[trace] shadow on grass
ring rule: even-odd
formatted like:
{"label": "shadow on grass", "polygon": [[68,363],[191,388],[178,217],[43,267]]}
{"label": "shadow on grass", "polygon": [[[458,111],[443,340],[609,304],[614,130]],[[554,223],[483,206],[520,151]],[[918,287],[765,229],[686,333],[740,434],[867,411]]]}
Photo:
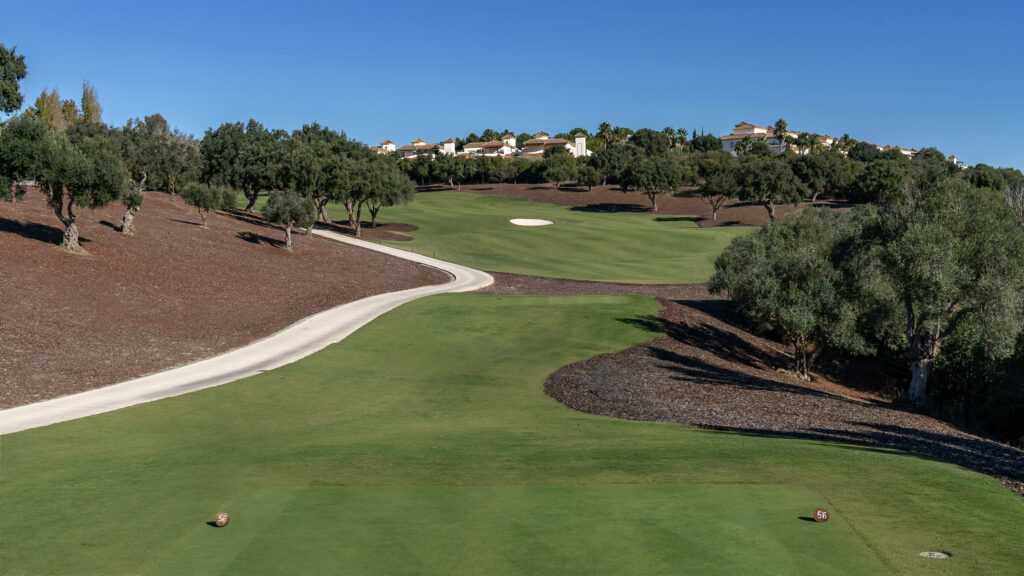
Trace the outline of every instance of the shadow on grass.
{"label": "shadow on grass", "polygon": [[654,334],[659,334],[663,333],[664,327],[664,323],[662,319],[655,315],[644,315],[630,318],[616,318],[616,320],[625,324],[636,327],[646,332]]}
{"label": "shadow on grass", "polygon": [[597,204],[591,204],[584,206],[578,206],[570,208],[571,211],[575,211],[591,213],[647,213],[651,211],[649,207],[635,204],[615,203],[599,203]]}
{"label": "shadow on grass", "polygon": [[672,217],[656,217],[655,220],[657,222],[698,222],[704,219],[696,216],[674,216]]}

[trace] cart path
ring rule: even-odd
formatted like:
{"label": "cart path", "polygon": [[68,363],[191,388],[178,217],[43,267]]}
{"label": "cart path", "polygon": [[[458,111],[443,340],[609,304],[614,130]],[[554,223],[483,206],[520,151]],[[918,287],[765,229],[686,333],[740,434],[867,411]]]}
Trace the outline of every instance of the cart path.
{"label": "cart path", "polygon": [[272,335],[232,351],[193,363],[101,388],[0,411],[0,435],[36,428],[187,393],[228,383],[294,362],[342,340],[377,317],[407,302],[436,294],[473,291],[493,284],[493,278],[485,272],[398,249],[359,240],[329,231],[314,229],[314,234],[432,267],[450,275],[453,280],[445,284],[420,287],[376,295],[335,307],[306,318]]}

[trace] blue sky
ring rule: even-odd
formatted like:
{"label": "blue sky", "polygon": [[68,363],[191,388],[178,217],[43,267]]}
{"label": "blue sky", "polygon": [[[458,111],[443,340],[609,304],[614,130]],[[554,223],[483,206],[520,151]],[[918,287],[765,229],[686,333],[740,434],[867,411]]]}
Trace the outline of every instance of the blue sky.
{"label": "blue sky", "polygon": [[418,137],[434,142],[484,129],[559,132],[578,126],[593,129],[602,121],[634,128],[673,126],[725,135],[740,120],[764,125],[782,117],[795,129],[911,147],[935,146],[968,162],[1024,168],[1024,36],[1018,30],[1024,19],[1024,3],[1010,2],[607,2],[392,2],[306,2],[96,2],[88,5],[45,1],[9,3],[0,9],[0,42],[26,56],[30,74],[21,85],[29,103],[46,87],[57,87],[63,97],[79,98],[83,79],[95,85],[108,123],[120,125],[130,118],[158,112],[180,129],[199,135],[209,127],[253,117],[270,127],[293,129],[315,120],[372,145],[388,138],[401,144]]}

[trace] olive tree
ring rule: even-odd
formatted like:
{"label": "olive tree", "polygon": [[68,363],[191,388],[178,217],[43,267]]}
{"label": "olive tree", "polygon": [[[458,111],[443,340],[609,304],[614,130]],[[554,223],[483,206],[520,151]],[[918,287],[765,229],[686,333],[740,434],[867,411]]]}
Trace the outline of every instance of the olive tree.
{"label": "olive tree", "polygon": [[185,186],[182,192],[182,196],[186,203],[196,208],[202,220],[201,228],[207,229],[207,221],[210,211],[217,210],[225,210],[234,208],[236,200],[236,192],[226,187],[203,184],[194,182]]}
{"label": "olive tree", "polygon": [[65,228],[61,248],[73,252],[83,252],[80,244],[75,207],[86,208],[101,207],[122,197],[127,190],[128,175],[116,145],[108,138],[85,138],[78,144],[72,143],[67,134],[48,127],[43,120],[22,116],[9,121],[0,135],[0,198],[20,200],[29,188],[35,187],[46,196],[48,204]]}
{"label": "olive tree", "polygon": [[292,252],[292,228],[296,225],[309,228],[314,223],[316,216],[316,208],[312,199],[300,195],[293,191],[272,191],[266,203],[260,210],[267,222],[284,225],[285,234],[285,250]]}
{"label": "olive tree", "polygon": [[959,329],[970,329],[989,358],[997,359],[1011,356],[1024,324],[1024,231],[1017,225],[1004,201],[957,178],[950,178],[925,186],[913,185],[906,188],[902,199],[888,203],[881,208],[877,236],[878,258],[903,309],[902,320],[911,375],[908,397],[917,406],[925,403],[929,375],[945,341]]}

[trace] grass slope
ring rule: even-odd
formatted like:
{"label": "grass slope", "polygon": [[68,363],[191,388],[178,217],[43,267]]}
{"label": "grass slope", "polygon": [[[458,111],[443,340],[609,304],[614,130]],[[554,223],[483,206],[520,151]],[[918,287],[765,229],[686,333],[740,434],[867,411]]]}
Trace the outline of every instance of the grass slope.
{"label": "grass slope", "polygon": [[[454,192],[420,193],[412,204],[383,209],[383,220],[415,224],[420,229],[410,234],[414,241],[390,243],[394,246],[480,269],[561,278],[637,283],[661,283],[706,282],[712,273],[714,261],[734,237],[752,230],[744,227],[698,228],[694,217],[625,213],[604,213],[575,210],[570,207],[518,199]],[[511,218],[536,218],[554,221],[554,226],[524,227],[508,223]],[[331,218],[344,221],[347,217],[342,206],[331,206]]]}
{"label": "grass slope", "polygon": [[[657,313],[656,302],[637,296],[505,297],[470,294],[433,297],[396,309],[339,344],[285,368],[217,388],[2,438],[0,457],[0,572],[15,574],[539,574],[747,574],[1012,573],[1024,565],[1024,502],[989,477],[903,454],[830,444],[697,430],[671,424],[625,421],[573,412],[543,395],[543,379],[561,365],[642,342],[650,337],[635,320]],[[821,504],[834,515],[826,525],[800,520]],[[221,509],[232,513],[232,525],[220,530],[206,524]],[[952,551],[954,558],[939,562],[918,558],[920,550]]]}

